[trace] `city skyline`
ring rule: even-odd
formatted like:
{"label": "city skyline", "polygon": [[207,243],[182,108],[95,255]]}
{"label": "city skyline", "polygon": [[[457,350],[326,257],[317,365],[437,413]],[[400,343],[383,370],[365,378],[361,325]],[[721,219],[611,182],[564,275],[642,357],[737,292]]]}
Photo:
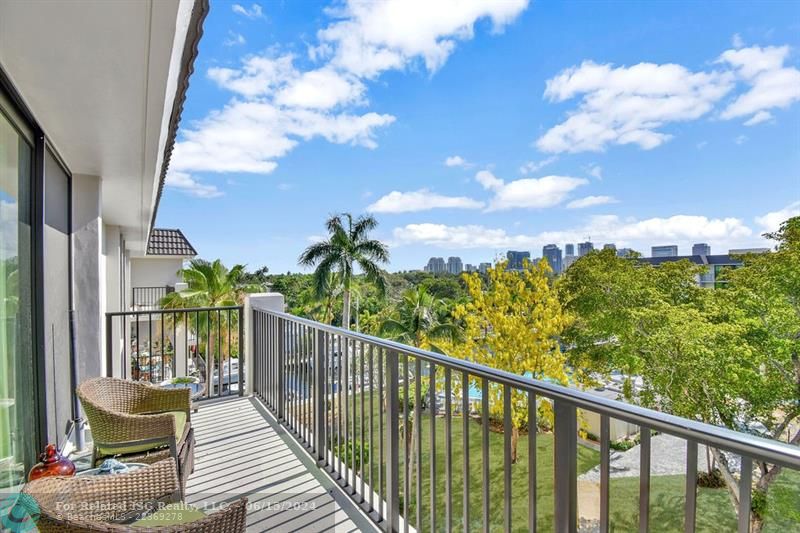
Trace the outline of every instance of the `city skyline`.
{"label": "city skyline", "polygon": [[[632,252],[641,254],[642,259],[675,258],[686,258],[696,256],[712,256],[741,255],[747,253],[759,253],[769,250],[763,247],[749,248],[728,248],[715,254],[707,243],[692,243],[691,248],[691,253],[682,254],[680,246],[671,244],[650,246],[650,256],[633,249],[616,247],[616,243],[604,243],[601,249],[614,249],[618,257],[626,257]],[[549,243],[542,248],[542,253],[538,256],[527,250],[507,250],[503,258],[498,254],[494,262],[499,258],[508,261],[508,268],[512,270],[519,270],[523,258],[532,261],[547,259],[555,273],[563,272],[580,256],[574,253],[576,243],[564,243],[563,248],[556,243]],[[478,271],[485,271],[471,263],[466,262],[459,256],[449,256],[446,262],[443,257],[431,256],[422,271],[434,273],[453,273],[474,271],[466,267],[472,267]],[[459,272],[453,272],[449,267],[451,260],[456,260],[464,266]],[[584,250],[599,250],[592,241],[585,241],[577,244],[584,245]],[[489,265],[493,263],[482,262],[478,265]],[[434,269],[431,265],[437,265]]]}
{"label": "city skyline", "polygon": [[791,22],[798,19],[798,4],[772,4],[770,9],[738,2],[628,3],[621,17],[619,6],[603,2],[542,3],[512,0],[469,7],[471,3],[455,3],[435,12],[423,2],[214,4],[205,25],[156,224],[181,228],[202,256],[279,272],[298,271],[297,258],[304,247],[324,234],[324,221],[333,212],[372,213],[380,223],[373,235],[390,246],[392,270],[419,268],[429,256],[459,256],[474,265],[510,250],[541,250],[545,244],[589,241],[645,251],[655,244],[674,243],[685,249],[698,241],[719,249],[765,246],[761,235],[800,210],[800,104],[800,37]]}

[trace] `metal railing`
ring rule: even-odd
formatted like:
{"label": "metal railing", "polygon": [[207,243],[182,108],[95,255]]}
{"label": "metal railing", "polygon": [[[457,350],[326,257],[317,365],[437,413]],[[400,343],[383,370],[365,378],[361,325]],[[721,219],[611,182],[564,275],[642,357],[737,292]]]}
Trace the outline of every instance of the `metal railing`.
{"label": "metal railing", "polygon": [[133,287],[132,292],[132,306],[134,310],[142,310],[159,309],[161,301],[166,295],[174,291],[174,286],[155,286],[153,287]]}
{"label": "metal railing", "polygon": [[[710,446],[740,456],[741,511],[737,520],[739,532],[749,531],[753,461],[763,461],[800,471],[800,448],[659,412],[564,387],[277,312],[253,310],[253,392],[322,466],[380,526],[389,531],[430,530],[552,530],[570,532],[578,530],[577,457],[586,442],[579,438],[581,422],[591,412],[599,417],[599,487],[594,504],[600,514],[590,530],[611,531],[611,421],[620,420],[640,427],[638,495],[632,529],[659,531],[660,524],[651,522],[651,438],[657,431],[685,441],[685,482],[680,487],[682,502],[676,510],[686,532],[696,531],[698,446]],[[512,443],[514,431],[511,413],[531,437],[537,430],[539,413],[546,404],[552,411],[552,469],[543,469],[550,459],[537,456],[539,444],[525,446],[517,462],[527,468],[524,482],[512,485]],[[490,455],[490,442],[502,439],[502,460]],[[552,495],[536,494],[545,478],[552,479]]]}
{"label": "metal railing", "polygon": [[190,388],[195,399],[243,394],[245,377],[244,359],[243,306],[219,307],[151,310],[106,313],[106,353],[107,375],[168,386],[180,386]]}

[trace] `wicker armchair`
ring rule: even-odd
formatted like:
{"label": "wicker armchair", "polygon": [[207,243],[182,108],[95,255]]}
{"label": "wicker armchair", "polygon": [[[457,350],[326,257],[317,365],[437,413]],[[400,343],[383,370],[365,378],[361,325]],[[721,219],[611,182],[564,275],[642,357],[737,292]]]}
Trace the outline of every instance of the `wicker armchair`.
{"label": "wicker armchair", "polygon": [[154,463],[170,457],[176,460],[182,495],[188,478],[193,471],[194,457],[194,434],[191,425],[191,410],[190,391],[186,389],[163,389],[147,384],[112,378],[99,377],[87,380],[78,387],[77,392],[90,425],[93,439],[93,464],[97,465],[110,456],[126,462]]}
{"label": "wicker armchair", "polygon": [[38,505],[40,515],[36,525],[42,533],[116,532],[127,531],[157,532],[236,533],[245,531],[246,523],[247,499],[243,498],[212,514],[206,515],[188,523],[160,526],[134,523],[144,510],[175,501],[179,486],[174,460],[170,458],[129,473],[104,476],[64,477],[45,477],[28,483],[22,491],[34,499]]}

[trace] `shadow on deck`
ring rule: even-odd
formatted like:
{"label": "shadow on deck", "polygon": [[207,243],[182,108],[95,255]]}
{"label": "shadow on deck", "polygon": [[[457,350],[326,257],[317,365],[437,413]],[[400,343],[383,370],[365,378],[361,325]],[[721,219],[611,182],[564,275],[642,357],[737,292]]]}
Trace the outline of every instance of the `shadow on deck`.
{"label": "shadow on deck", "polygon": [[286,432],[256,398],[237,397],[209,403],[202,402],[198,412],[191,415],[196,437],[195,469],[189,480],[186,493],[186,502],[211,511],[244,495],[249,499],[248,531],[287,531],[319,532],[378,531],[326,474],[318,469],[313,460]]}

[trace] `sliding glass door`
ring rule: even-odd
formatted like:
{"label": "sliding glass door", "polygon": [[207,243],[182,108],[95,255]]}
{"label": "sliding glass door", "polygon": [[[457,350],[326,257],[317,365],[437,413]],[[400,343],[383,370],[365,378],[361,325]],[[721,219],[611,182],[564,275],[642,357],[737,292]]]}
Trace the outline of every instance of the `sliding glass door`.
{"label": "sliding glass door", "polygon": [[34,455],[36,424],[35,378],[34,374],[31,290],[31,193],[33,150],[31,136],[14,118],[9,108],[4,106],[0,97],[0,488],[17,485],[24,480],[24,464]]}

